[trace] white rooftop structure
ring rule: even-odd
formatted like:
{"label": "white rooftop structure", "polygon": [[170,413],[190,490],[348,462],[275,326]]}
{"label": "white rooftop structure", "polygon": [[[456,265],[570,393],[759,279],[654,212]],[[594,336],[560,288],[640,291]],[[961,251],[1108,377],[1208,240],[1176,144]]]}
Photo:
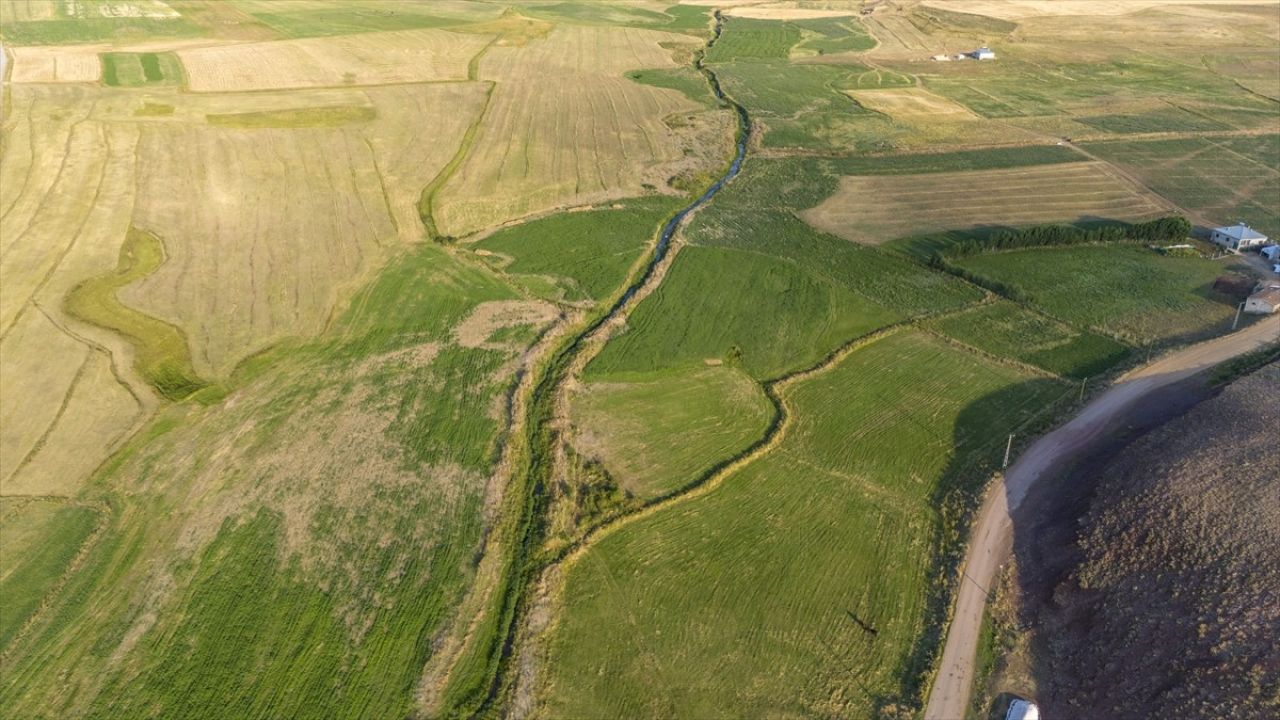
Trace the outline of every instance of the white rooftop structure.
{"label": "white rooftop structure", "polygon": [[1260,233],[1241,222],[1233,226],[1216,228],[1211,232],[1210,241],[1232,250],[1242,250],[1267,244],[1268,237]]}
{"label": "white rooftop structure", "polygon": [[982,60],[986,60],[995,59],[996,55],[990,48],[984,46],[974,51],[972,55],[975,59]]}

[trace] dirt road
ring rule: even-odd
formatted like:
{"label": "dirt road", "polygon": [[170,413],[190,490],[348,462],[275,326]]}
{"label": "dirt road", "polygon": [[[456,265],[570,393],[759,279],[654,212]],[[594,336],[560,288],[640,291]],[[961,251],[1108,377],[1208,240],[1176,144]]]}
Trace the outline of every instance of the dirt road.
{"label": "dirt road", "polygon": [[991,488],[977,516],[964,564],[964,577],[958,590],[955,613],[946,638],[939,671],[926,707],[925,720],[962,720],[969,702],[977,643],[988,591],[1011,550],[1013,527],[1009,512],[1017,508],[1037,480],[1106,435],[1121,412],[1154,391],[1181,380],[1221,362],[1280,339],[1280,318],[1267,318],[1244,330],[1189,347],[1124,375],[1111,388],[1090,403],[1070,421],[1035,441],[1009,469],[1003,481]]}

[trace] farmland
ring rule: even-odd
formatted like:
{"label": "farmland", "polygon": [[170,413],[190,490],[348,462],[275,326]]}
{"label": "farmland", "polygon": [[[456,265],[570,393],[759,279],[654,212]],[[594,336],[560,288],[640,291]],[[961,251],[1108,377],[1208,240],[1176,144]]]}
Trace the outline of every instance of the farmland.
{"label": "farmland", "polygon": [[1222,269],[1218,263],[1201,259],[1160,256],[1144,248],[1131,246],[1101,247],[1089,247],[1010,251],[964,259],[958,264],[967,269],[1015,285],[1026,290],[1034,305],[1053,317],[1081,328],[1087,328],[1145,345],[1221,331],[1234,315],[1235,305],[1229,300],[1216,297],[1211,288]]}
{"label": "farmland", "polygon": [[1033,416],[1063,388],[981,360],[919,333],[902,332],[854,350],[829,371],[793,385],[783,396],[796,418],[770,455],[727,477],[715,492],[662,509],[606,537],[575,565],[567,586],[561,624],[549,645],[546,711],[553,716],[734,716],[753,712],[863,716],[890,702],[910,702],[920,658],[911,656],[927,614],[930,556],[940,539],[939,498],[970,494],[997,457],[1002,433]]}
{"label": "farmland", "polygon": [[[1081,229],[1184,212],[1196,224],[1236,215],[1277,234],[1273,48],[1280,22],[1251,5],[1144,5],[1137,11],[1075,16],[1030,0],[999,11],[981,2],[844,4],[769,2],[718,9],[666,0],[501,2],[365,0],[17,0],[0,4],[6,58],[0,176],[0,557],[0,708],[19,718],[741,717],[913,717],[932,683],[968,520],[1012,433],[1031,438],[1092,389],[1158,349],[1224,332],[1234,307],[1211,288],[1222,274],[1257,274],[1234,260],[1163,256],[1113,234],[1069,245],[1012,248],[1001,237],[1077,238]],[[998,62],[927,62],[982,43],[997,48]]]}
{"label": "farmland", "polygon": [[1016,226],[1055,221],[1075,222],[1105,220],[1136,221],[1150,219],[1168,212],[1167,204],[1098,163],[1069,163],[1039,167],[957,173],[938,173],[927,176],[843,177],[836,192],[820,205],[803,213],[803,217],[816,227],[857,242],[876,244],[902,236],[949,230],[965,230],[980,226]]}

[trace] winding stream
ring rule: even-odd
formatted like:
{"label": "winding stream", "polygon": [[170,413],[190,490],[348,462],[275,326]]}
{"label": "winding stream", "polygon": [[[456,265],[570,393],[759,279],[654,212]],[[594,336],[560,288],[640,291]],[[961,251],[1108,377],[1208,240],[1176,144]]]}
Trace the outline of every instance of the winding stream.
{"label": "winding stream", "polygon": [[514,528],[516,545],[504,572],[506,578],[496,611],[500,613],[496,665],[483,698],[473,711],[463,713],[472,717],[488,716],[502,703],[502,692],[511,680],[512,662],[520,627],[525,618],[531,581],[545,566],[533,560],[533,550],[540,540],[540,515],[544,508],[545,482],[549,476],[555,431],[550,428],[556,394],[565,381],[570,379],[574,359],[582,352],[587,341],[609,324],[624,317],[637,294],[651,284],[662,282],[655,274],[670,251],[671,240],[691,213],[708,203],[731,180],[738,175],[745,158],[751,134],[751,121],[746,109],[724,93],[718,77],[703,61],[723,33],[723,17],[716,10],[712,35],[695,56],[693,65],[704,77],[717,100],[734,111],[737,122],[734,156],[725,171],[700,195],[673,215],[663,226],[648,263],[613,304],[556,353],[534,386],[530,397],[526,428],[530,452],[528,471],[522,482],[509,488],[508,492],[520,493],[522,506]]}

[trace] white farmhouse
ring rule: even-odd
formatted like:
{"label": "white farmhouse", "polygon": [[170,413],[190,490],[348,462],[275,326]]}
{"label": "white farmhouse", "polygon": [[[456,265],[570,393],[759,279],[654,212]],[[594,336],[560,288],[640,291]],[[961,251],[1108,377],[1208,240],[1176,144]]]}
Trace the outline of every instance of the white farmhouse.
{"label": "white farmhouse", "polygon": [[1210,237],[1211,241],[1224,247],[1234,251],[1246,250],[1255,247],[1266,245],[1268,237],[1242,223],[1238,223],[1229,227],[1220,227],[1213,230]]}
{"label": "white farmhouse", "polygon": [[996,57],[995,53],[989,48],[984,46],[972,52],[972,58],[979,60],[994,60]]}

